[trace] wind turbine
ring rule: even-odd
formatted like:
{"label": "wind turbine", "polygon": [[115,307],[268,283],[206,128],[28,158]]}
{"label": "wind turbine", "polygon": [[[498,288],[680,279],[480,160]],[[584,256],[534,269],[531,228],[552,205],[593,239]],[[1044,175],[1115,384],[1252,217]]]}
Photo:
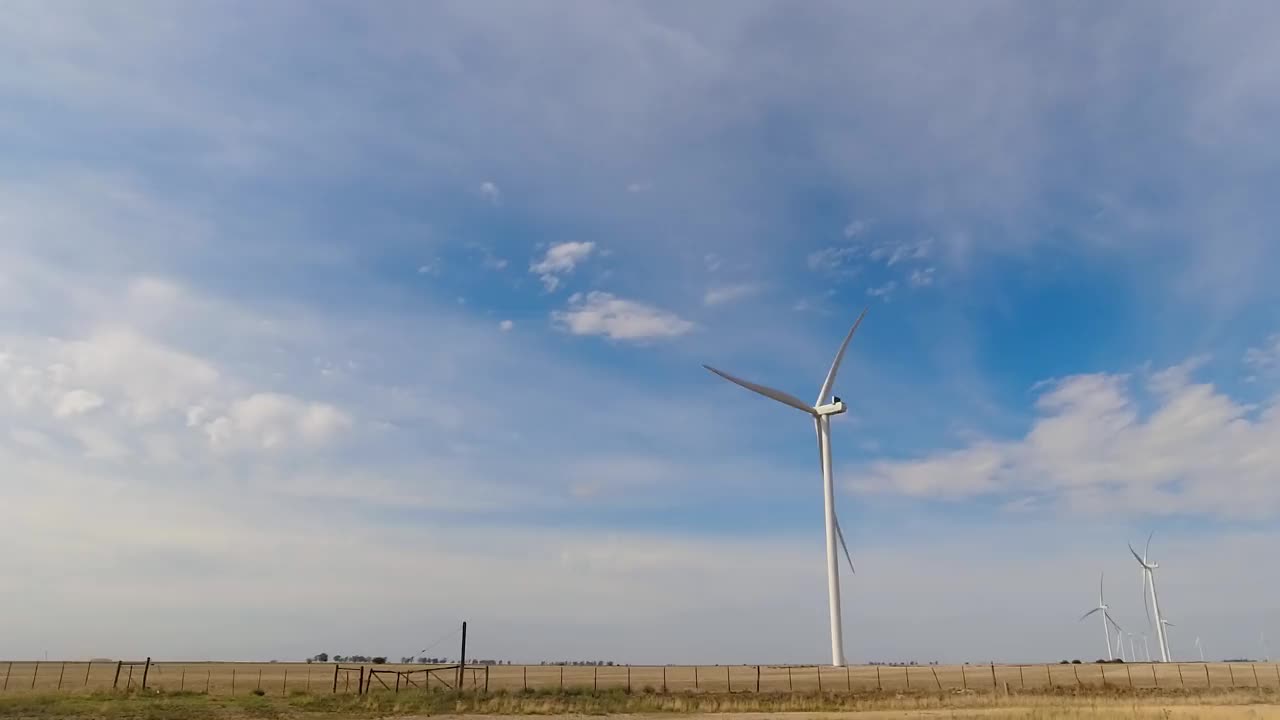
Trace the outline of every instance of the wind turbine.
{"label": "wind turbine", "polygon": [[1163,627],[1163,631],[1165,647],[1166,662],[1173,662],[1173,658],[1169,642],[1169,635],[1168,628],[1177,626],[1173,623],[1163,618],[1160,621]]}
{"label": "wind turbine", "polygon": [[1203,663],[1205,661],[1203,647],[1199,636],[1197,636],[1195,640],[1195,645],[1199,653],[1200,659]]}
{"label": "wind turbine", "polygon": [[1093,614],[1101,612],[1103,621],[1104,633],[1108,656],[1108,660],[1114,660],[1110,638],[1109,623],[1115,623],[1110,617],[1108,611],[1108,606],[1105,602],[1103,594],[1103,574],[1100,574],[1099,596],[1098,605],[1093,609],[1083,615],[1080,619],[1081,622]]}
{"label": "wind turbine", "polygon": [[1134,640],[1135,634],[1130,632],[1126,632],[1129,642],[1130,654],[1131,662],[1136,662],[1137,658]]}
{"label": "wind turbine", "polygon": [[[1130,542],[1129,548],[1142,569],[1143,581],[1144,607],[1147,613],[1149,623],[1151,623],[1151,612],[1155,613],[1155,626],[1162,662],[1169,662],[1168,649],[1165,641],[1164,632],[1154,580],[1154,570],[1159,568],[1159,564],[1147,560],[1149,547],[1153,532],[1149,536],[1143,555],[1139,556]],[[1149,586],[1150,592],[1150,605],[1148,608],[1146,594]]]}
{"label": "wind turbine", "polygon": [[812,406],[787,393],[733,376],[705,364],[707,370],[727,380],[754,392],[804,412],[813,418],[819,447],[823,477],[827,566],[832,660],[833,667],[845,666],[843,647],[838,559],[836,546],[837,537],[852,571],[853,567],[844,538],[835,514],[830,428],[830,416],[846,413],[847,407],[840,398],[832,395],[833,386],[840,366],[850,341],[866,314],[864,309],[844,339],[822,384],[816,401]]}
{"label": "wind turbine", "polygon": [[1122,661],[1128,662],[1130,660],[1125,656],[1123,638],[1125,633],[1122,627],[1117,624],[1109,615],[1105,616],[1109,620],[1116,631],[1116,639],[1115,646],[1117,650],[1117,653]]}
{"label": "wind turbine", "polygon": [[1142,639],[1144,648],[1145,658],[1146,662],[1151,662],[1151,658],[1149,650],[1149,646],[1148,637],[1147,633],[1141,633],[1140,635]]}

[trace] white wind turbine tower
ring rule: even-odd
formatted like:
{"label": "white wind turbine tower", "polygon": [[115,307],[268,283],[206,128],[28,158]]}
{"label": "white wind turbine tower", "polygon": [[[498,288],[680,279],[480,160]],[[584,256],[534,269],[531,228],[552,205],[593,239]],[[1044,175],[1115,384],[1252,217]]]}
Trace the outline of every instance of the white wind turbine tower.
{"label": "white wind turbine tower", "polygon": [[[1143,581],[1144,608],[1147,612],[1149,623],[1152,621],[1151,614],[1154,610],[1155,618],[1154,626],[1155,626],[1162,662],[1169,662],[1167,646],[1165,642],[1164,627],[1161,621],[1161,617],[1154,580],[1154,570],[1159,568],[1159,564],[1148,560],[1149,547],[1153,532],[1149,536],[1143,555],[1139,556],[1130,543],[1129,548],[1142,569]],[[1150,592],[1150,606],[1147,605],[1147,595],[1148,587]]]}
{"label": "white wind turbine tower", "polygon": [[[1110,639],[1109,624],[1114,624],[1115,622],[1110,616],[1108,610],[1108,606],[1105,602],[1103,592],[1103,575],[1100,573],[1099,597],[1098,606],[1083,615],[1080,619],[1081,622],[1093,614],[1101,612],[1102,616],[1104,631],[1104,637],[1106,644],[1108,655],[1108,660],[1113,660],[1114,656]],[[1118,625],[1115,626],[1119,629]]]}
{"label": "white wind turbine tower", "polygon": [[847,407],[839,398],[832,395],[834,382],[849,343],[866,313],[865,308],[851,328],[840,347],[819,392],[817,400],[812,406],[789,394],[733,376],[707,365],[706,369],[735,384],[806,413],[813,418],[819,446],[823,478],[825,517],[826,547],[832,659],[833,666],[845,666],[842,629],[838,558],[836,546],[838,539],[853,572],[853,567],[844,538],[835,514],[830,429],[830,416],[846,413]]}
{"label": "white wind turbine tower", "polygon": [[1195,640],[1195,645],[1199,653],[1200,659],[1203,663],[1205,661],[1203,647],[1199,636],[1197,636]]}

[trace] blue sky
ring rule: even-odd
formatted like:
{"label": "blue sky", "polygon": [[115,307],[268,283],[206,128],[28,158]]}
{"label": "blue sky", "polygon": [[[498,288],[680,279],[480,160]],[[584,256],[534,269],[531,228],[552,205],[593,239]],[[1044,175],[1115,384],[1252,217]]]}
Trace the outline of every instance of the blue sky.
{"label": "blue sky", "polygon": [[[1200,635],[1213,655],[1259,655],[1257,636],[1280,620],[1266,598],[1278,582],[1250,569],[1278,539],[1280,419],[1274,188],[1280,149],[1271,136],[1280,107],[1273,9],[1259,2],[1221,10],[1193,3],[953,4],[601,3],[9,3],[0,25],[0,452],[1,536],[0,655],[291,658],[324,651],[406,654],[466,617],[482,654],[522,661],[574,656],[636,662],[819,661],[826,646],[820,479],[808,420],[707,375],[705,362],[806,397],[815,393],[843,331],[869,306],[836,390],[853,408],[834,425],[839,507],[860,573],[844,579],[848,652],[852,660],[1043,660],[1100,655],[1098,637],[1075,623],[1105,569],[1120,623],[1143,626],[1138,576],[1124,545],[1156,530],[1163,604],[1183,635]],[[1193,639],[1173,634],[1174,653],[1189,656]]]}

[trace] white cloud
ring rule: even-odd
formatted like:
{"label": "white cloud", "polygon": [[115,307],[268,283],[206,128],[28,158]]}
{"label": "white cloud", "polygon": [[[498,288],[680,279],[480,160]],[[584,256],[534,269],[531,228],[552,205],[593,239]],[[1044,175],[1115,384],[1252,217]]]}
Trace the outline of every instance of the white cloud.
{"label": "white cloud", "polygon": [[704,296],[704,304],[708,306],[714,306],[733,302],[747,298],[757,294],[762,290],[762,286],[756,283],[743,283],[741,284],[729,285],[708,289]]}
{"label": "white cloud", "polygon": [[882,285],[866,289],[866,295],[873,297],[880,297],[887,301],[889,300],[891,294],[897,287],[896,281],[888,281]]}
{"label": "white cloud", "polygon": [[592,292],[584,296],[579,293],[569,298],[569,310],[553,312],[553,320],[562,328],[575,335],[601,335],[617,340],[639,340],[674,337],[689,333],[695,325],[671,313],[639,302],[617,298],[606,292]]}
{"label": "white cloud", "polygon": [[483,181],[479,187],[480,195],[493,204],[499,204],[502,199],[502,193],[500,188],[492,181]]}
{"label": "white cloud", "polygon": [[1270,374],[1280,371],[1280,334],[1270,336],[1265,343],[1259,346],[1248,348],[1243,357],[1243,362],[1254,374],[1247,379],[1256,380],[1258,376]]}
{"label": "white cloud", "polygon": [[853,258],[857,256],[859,250],[854,247],[831,247],[811,253],[806,260],[811,270],[832,273],[842,269]]}
{"label": "white cloud", "polygon": [[425,275],[432,274],[439,274],[439,268],[438,261],[434,261],[429,263],[424,263],[417,268],[417,273]]}
{"label": "white cloud", "polygon": [[541,260],[531,263],[530,272],[538,275],[548,292],[554,292],[559,286],[562,275],[572,273],[576,266],[587,259],[595,249],[595,242],[566,242],[550,246]]}
{"label": "white cloud", "polygon": [[933,284],[934,280],[935,268],[931,266],[926,268],[913,270],[909,279],[911,286],[916,288],[929,286]]}
{"label": "white cloud", "polygon": [[723,263],[723,259],[714,253],[709,253],[704,256],[704,263],[708,272],[715,272],[720,269]]}
{"label": "white cloud", "polygon": [[514,321],[507,319],[505,319],[499,322],[499,329],[504,332],[508,332],[514,328]]}
{"label": "white cloud", "polygon": [[865,232],[868,226],[867,222],[860,220],[852,220],[843,228],[843,235],[847,238],[854,238],[859,236]]}
{"label": "white cloud", "polygon": [[352,426],[351,418],[333,406],[323,403],[307,402],[281,393],[258,393],[232,403],[226,414],[206,423],[203,427],[211,443],[218,448],[247,448],[270,449],[294,445],[320,445]]}
{"label": "white cloud", "polygon": [[853,484],[860,490],[885,490],[918,496],[961,497],[987,494],[1017,496],[1041,494],[1078,509],[1199,514],[1233,517],[1271,515],[1280,510],[1280,488],[1274,468],[1280,467],[1280,397],[1258,408],[1236,402],[1209,384],[1194,382],[1191,376],[1197,360],[1147,375],[1139,386],[1127,375],[1098,374],[1074,376],[1045,385],[1036,405],[1040,415],[1023,438],[1007,442],[980,440],[966,448],[915,460],[873,463]]}
{"label": "white cloud", "polygon": [[628,184],[627,189],[628,193],[639,193],[648,191],[651,187],[651,183],[637,181]]}
{"label": "white cloud", "polygon": [[55,417],[62,418],[86,414],[104,405],[104,400],[100,395],[84,389],[76,389],[65,393],[58,402],[54,412]]}

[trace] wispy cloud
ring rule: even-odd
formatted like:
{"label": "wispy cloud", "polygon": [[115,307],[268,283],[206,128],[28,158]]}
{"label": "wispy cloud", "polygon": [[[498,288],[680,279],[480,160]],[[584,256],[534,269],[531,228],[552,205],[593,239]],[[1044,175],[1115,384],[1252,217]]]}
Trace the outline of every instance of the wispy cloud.
{"label": "wispy cloud", "polygon": [[562,276],[572,273],[576,267],[590,256],[595,248],[595,242],[566,242],[550,246],[541,260],[531,263],[530,272],[538,275],[547,291],[554,292],[560,285]]}
{"label": "wispy cloud", "polygon": [[763,288],[759,283],[741,283],[712,288],[706,291],[704,298],[704,304],[708,306],[715,306],[735,302],[758,294]]}
{"label": "wispy cloud", "polygon": [[869,288],[865,291],[868,296],[881,298],[886,301],[888,301],[893,292],[897,287],[897,281],[889,281],[879,286]]}
{"label": "wispy cloud", "polygon": [[495,182],[489,181],[483,181],[479,187],[479,192],[483,198],[492,204],[496,205],[501,203],[502,199],[502,192]]}
{"label": "wispy cloud", "polygon": [[611,339],[635,341],[676,337],[690,332],[695,325],[673,313],[639,302],[618,298],[606,292],[592,292],[585,295],[579,293],[570,297],[568,310],[553,312],[553,319],[558,326],[575,335],[601,335]]}

